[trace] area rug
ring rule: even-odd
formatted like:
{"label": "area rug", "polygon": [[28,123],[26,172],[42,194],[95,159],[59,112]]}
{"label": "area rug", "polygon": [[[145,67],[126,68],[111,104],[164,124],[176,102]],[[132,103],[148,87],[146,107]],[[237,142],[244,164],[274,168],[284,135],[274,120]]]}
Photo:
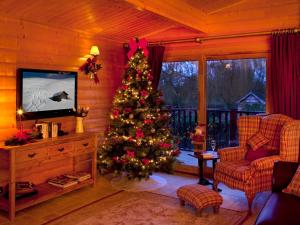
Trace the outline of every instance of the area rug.
{"label": "area rug", "polygon": [[152,175],[149,179],[145,179],[139,180],[133,179],[129,180],[126,176],[122,176],[116,177],[111,180],[111,184],[114,189],[119,190],[123,190],[131,192],[151,191],[161,188],[166,185],[167,182],[166,179],[156,175]]}
{"label": "area rug", "polygon": [[213,210],[209,208],[204,211],[202,217],[196,216],[193,208],[189,206],[181,207],[177,198],[175,198],[147,192],[141,192],[135,193],[122,191],[108,198],[101,200],[50,223],[53,225],[111,225],[163,225],[187,225],[191,224],[208,225],[239,225],[245,216],[245,213],[235,211],[221,208],[219,214],[213,214]]}

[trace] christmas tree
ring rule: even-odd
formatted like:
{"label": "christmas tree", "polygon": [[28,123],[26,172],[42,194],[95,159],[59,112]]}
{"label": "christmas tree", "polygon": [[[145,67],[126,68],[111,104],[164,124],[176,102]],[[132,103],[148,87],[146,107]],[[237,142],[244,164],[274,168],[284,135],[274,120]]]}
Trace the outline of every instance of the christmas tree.
{"label": "christmas tree", "polygon": [[144,39],[140,40],[131,40],[129,45],[130,49],[128,56],[129,60],[126,69],[126,74],[121,86],[117,91],[113,101],[113,107],[110,114],[110,125],[106,132],[106,137],[104,142],[98,153],[98,166],[100,170],[113,169],[115,173],[119,174],[124,170],[127,174],[128,178],[147,178],[151,175],[153,171],[162,170],[169,172],[172,170],[172,166],[179,151],[171,135],[168,125],[171,114],[162,108],[163,106],[162,94],[152,87],[153,76],[151,74],[150,67],[147,61],[148,50],[147,49],[147,43]]}

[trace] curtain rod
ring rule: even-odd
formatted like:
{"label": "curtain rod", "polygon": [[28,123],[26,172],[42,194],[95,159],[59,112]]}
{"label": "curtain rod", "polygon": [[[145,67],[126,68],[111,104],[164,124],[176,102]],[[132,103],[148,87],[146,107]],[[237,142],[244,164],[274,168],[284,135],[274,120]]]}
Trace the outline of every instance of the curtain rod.
{"label": "curtain rod", "polygon": [[235,34],[225,35],[213,36],[203,37],[199,37],[183,39],[172,40],[162,41],[149,42],[149,45],[163,45],[168,44],[185,43],[189,43],[193,42],[197,43],[201,43],[204,41],[214,40],[221,39],[226,39],[243,37],[256,36],[263,36],[272,34],[287,33],[295,33],[300,32],[300,28],[296,28],[292,29],[286,29],[270,31],[260,32],[254,32]]}

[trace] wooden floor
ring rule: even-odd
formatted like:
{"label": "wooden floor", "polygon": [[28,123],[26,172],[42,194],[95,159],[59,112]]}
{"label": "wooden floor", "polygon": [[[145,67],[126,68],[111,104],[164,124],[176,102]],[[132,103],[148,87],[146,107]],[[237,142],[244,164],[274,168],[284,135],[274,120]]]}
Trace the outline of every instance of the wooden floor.
{"label": "wooden floor", "polygon": [[[6,225],[10,224],[19,225],[33,225],[48,224],[58,218],[62,218],[72,212],[76,214],[76,210],[97,201],[102,198],[105,198],[118,192],[112,188],[108,177],[103,177],[99,177],[95,187],[89,187],[79,190],[73,192],[56,199],[54,199],[19,212],[14,223],[10,223],[3,212],[0,215],[0,225]],[[158,174],[167,180],[167,185],[153,192],[165,195],[176,197],[176,189],[182,185],[196,183],[197,181],[197,177],[185,175],[177,175]],[[247,203],[244,194],[238,191],[234,191],[222,185],[220,186],[223,190],[222,195],[225,201],[221,207],[238,211],[247,211]],[[269,193],[263,193],[258,195],[254,201],[254,215],[245,221],[245,225],[253,224],[258,213],[266,200]]]}

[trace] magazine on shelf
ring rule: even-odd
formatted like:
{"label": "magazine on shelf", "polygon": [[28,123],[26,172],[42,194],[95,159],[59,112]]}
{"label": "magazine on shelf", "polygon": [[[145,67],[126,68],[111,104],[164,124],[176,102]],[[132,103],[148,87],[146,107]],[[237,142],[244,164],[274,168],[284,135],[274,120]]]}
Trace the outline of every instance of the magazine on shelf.
{"label": "magazine on shelf", "polygon": [[213,158],[214,154],[215,153],[209,152],[205,152],[201,154],[203,155],[201,156],[205,159],[208,159]]}
{"label": "magazine on shelf", "polygon": [[64,175],[69,178],[76,179],[80,182],[82,182],[91,178],[91,174],[86,172],[75,172],[77,173],[68,174]]}
{"label": "magazine on shelf", "polygon": [[73,178],[70,178],[64,175],[60,175],[62,176],[58,176],[50,179],[48,181],[49,184],[57,187],[65,188],[78,184],[78,180]]}

